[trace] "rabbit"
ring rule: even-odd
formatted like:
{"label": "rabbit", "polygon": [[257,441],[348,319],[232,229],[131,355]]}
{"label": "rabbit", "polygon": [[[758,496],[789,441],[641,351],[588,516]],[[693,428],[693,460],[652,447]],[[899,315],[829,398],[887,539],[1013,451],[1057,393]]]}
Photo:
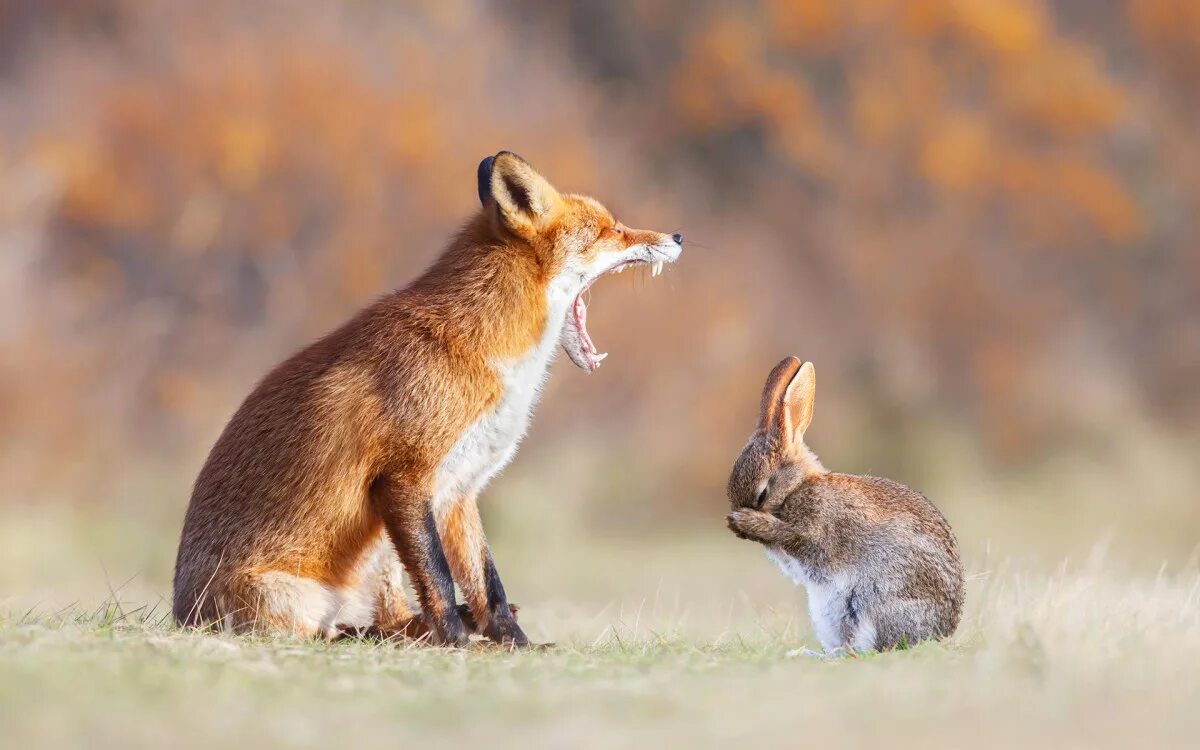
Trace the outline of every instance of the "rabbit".
{"label": "rabbit", "polygon": [[732,468],[727,490],[733,510],[727,517],[727,525],[739,537],[764,544],[768,556],[796,583],[806,586],[812,626],[827,655],[889,650],[951,635],[959,623],[964,597],[964,575],[954,534],[940,511],[920,493],[889,479],[829,472],[802,440],[814,414],[815,372],[813,365],[790,356],[774,368],[764,385],[758,426]]}

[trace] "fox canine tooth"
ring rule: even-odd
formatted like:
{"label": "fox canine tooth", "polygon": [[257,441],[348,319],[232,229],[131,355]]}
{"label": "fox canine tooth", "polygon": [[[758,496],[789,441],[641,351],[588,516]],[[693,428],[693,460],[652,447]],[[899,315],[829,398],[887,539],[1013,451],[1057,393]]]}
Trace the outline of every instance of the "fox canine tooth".
{"label": "fox canine tooth", "polygon": [[663,261],[654,261],[652,268],[652,276],[658,276],[662,271],[663,265]]}

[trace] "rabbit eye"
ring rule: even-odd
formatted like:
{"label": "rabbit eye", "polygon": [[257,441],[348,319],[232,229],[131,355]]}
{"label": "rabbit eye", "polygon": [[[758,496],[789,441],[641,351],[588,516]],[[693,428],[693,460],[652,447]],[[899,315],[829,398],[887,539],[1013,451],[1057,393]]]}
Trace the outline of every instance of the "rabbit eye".
{"label": "rabbit eye", "polygon": [[767,499],[768,490],[768,486],[764,486],[758,494],[756,503],[758,507],[762,507]]}

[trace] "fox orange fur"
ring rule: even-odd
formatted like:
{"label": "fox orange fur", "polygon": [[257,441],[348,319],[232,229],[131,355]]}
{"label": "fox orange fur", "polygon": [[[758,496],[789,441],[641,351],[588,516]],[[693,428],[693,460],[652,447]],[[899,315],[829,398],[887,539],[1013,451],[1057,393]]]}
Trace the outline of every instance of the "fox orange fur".
{"label": "fox orange fur", "polygon": [[[472,623],[489,639],[520,646],[528,643],[509,606],[481,525],[475,499],[490,479],[513,457],[558,344],[579,367],[592,372],[602,360],[587,332],[583,292],[602,274],[634,264],[652,264],[655,274],[680,256],[682,236],[625,228],[599,203],[589,197],[559,193],[525,161],[508,151],[481,162],[477,175],[481,208],[423,275],[405,289],[388,294],[271,371],[240,406],[218,439],[196,481],[184,524],[176,565],[173,613],[182,625],[271,630],[329,637],[349,628],[372,628],[384,633],[425,631],[434,643],[462,644]],[[422,613],[413,613],[402,586],[402,566],[414,586]],[[466,599],[466,618],[455,604],[455,581]]]}

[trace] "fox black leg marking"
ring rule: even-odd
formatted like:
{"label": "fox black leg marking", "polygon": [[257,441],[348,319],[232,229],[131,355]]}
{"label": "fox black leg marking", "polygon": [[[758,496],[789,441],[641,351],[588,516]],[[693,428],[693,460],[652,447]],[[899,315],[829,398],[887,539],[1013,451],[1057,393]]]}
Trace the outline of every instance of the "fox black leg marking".
{"label": "fox black leg marking", "polygon": [[494,642],[511,644],[517,646],[527,646],[530,642],[516,621],[507,600],[505,591],[489,549],[485,550],[484,569],[488,606],[490,617],[483,634]]}
{"label": "fox black leg marking", "polygon": [[437,606],[424,607],[426,614],[430,619],[435,632],[443,636],[443,641],[452,644],[460,644],[466,642],[466,631],[455,603],[454,583],[451,571],[440,541],[432,508],[427,506],[424,513],[424,540],[426,547],[425,564],[425,576],[428,580],[427,585],[436,592]]}
{"label": "fox black leg marking", "polygon": [[380,478],[372,486],[372,497],[406,569],[411,577],[421,605],[422,615],[430,625],[433,643],[449,645],[464,645],[468,642],[466,630],[455,603],[454,584],[448,562],[441,544],[430,500],[426,497],[407,497],[401,483]]}

